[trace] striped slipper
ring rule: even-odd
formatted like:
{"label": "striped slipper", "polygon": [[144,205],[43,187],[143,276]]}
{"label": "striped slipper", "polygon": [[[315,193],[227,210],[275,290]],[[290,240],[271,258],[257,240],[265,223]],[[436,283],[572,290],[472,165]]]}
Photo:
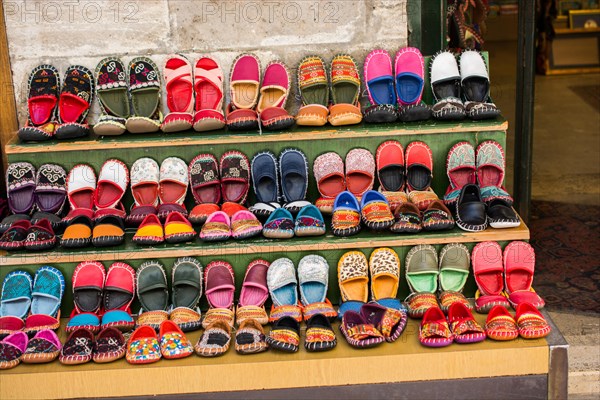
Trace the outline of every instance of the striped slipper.
{"label": "striped slipper", "polygon": [[268,345],[266,341],[266,337],[262,325],[254,319],[245,319],[239,326],[236,331],[235,342],[235,349],[238,354],[250,354],[259,353],[268,350]]}
{"label": "striped slipper", "polygon": [[486,336],[485,330],[476,322],[470,310],[463,303],[456,302],[451,305],[448,311],[448,320],[451,332],[452,332],[455,342],[463,344],[479,342],[485,340]]}
{"label": "striped slipper", "polygon": [[421,344],[427,347],[444,347],[452,344],[454,338],[447,321],[441,309],[437,307],[431,307],[425,313],[421,322],[419,333],[419,340]]}
{"label": "striped slipper", "polygon": [[345,312],[343,315],[340,329],[343,335],[351,346],[357,348],[368,348],[376,346],[384,342],[385,340],[383,334],[367,321],[361,313],[350,310]]}
{"label": "striped slipper", "polygon": [[488,338],[499,341],[507,341],[516,339],[519,335],[519,330],[516,322],[514,318],[505,307],[498,305],[492,308],[489,313],[486,322],[485,329]]}

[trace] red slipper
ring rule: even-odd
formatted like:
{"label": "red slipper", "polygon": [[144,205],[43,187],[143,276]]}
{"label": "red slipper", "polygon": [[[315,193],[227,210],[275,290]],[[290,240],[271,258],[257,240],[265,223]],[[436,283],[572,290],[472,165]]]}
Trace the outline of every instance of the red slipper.
{"label": "red slipper", "polygon": [[98,314],[102,305],[102,298],[106,273],[102,263],[95,261],[84,261],[77,266],[74,271],[72,280],[73,294],[73,300],[76,313],[91,313]]}
{"label": "red slipper", "polygon": [[449,326],[455,342],[463,344],[480,342],[486,339],[486,335],[485,331],[475,320],[470,310],[463,303],[455,302],[449,307],[448,314],[448,318]]}
{"label": "red slipper", "polygon": [[194,70],[195,80],[194,88],[196,97],[195,113],[193,126],[196,131],[209,131],[223,128],[225,125],[225,118],[223,114],[223,73],[217,62],[212,57],[204,56],[196,61]]}
{"label": "red slipper", "polygon": [[426,143],[418,141],[410,143],[406,149],[406,181],[408,187],[408,191],[425,191],[429,189],[431,185],[433,177],[433,158],[431,149]]}
{"label": "red slipper", "polygon": [[218,204],[221,200],[221,182],[219,178],[219,171],[216,158],[211,154],[205,153],[197,156],[191,161],[188,167],[189,180],[192,194],[197,205],[207,203]]}
{"label": "red slipper", "polygon": [[167,106],[170,112],[166,117],[160,128],[165,132],[176,132],[191,129],[193,123],[194,93],[192,82],[192,67],[189,61],[184,57],[180,55],[173,55],[166,62],[163,73],[166,82]]}
{"label": "red slipper", "polygon": [[122,262],[115,262],[110,266],[106,275],[104,287],[103,307],[104,311],[101,328],[103,329],[111,327],[124,331],[132,329],[135,324],[131,314],[131,303],[133,302],[135,290],[135,272],[131,266]]}
{"label": "red slipper", "polygon": [[349,192],[356,196],[360,196],[373,188],[375,169],[375,161],[373,156],[367,149],[357,148],[349,151],[346,157],[345,165],[346,167],[346,178],[347,188]]}
{"label": "red slipper", "polygon": [[250,171],[250,163],[246,155],[238,151],[228,151],[221,156],[220,164],[221,187],[223,202],[232,202],[241,204],[245,203],[249,189]]}
{"label": "red slipper", "polygon": [[489,312],[491,308],[497,305],[508,307],[509,303],[503,294],[504,288],[503,274],[504,270],[502,263],[502,250],[498,243],[494,242],[483,242],[476,245],[472,252],[471,258],[473,267],[473,271],[478,290],[475,295],[476,299],[476,311],[480,313],[485,313]]}
{"label": "red slipper", "polygon": [[539,309],[544,307],[545,303],[543,299],[534,291],[532,287],[535,265],[535,252],[531,245],[525,242],[519,241],[515,241],[508,244],[504,251],[504,264],[505,284],[507,292],[509,296],[508,300],[515,309],[522,303],[529,303]]}
{"label": "red slipper", "polygon": [[385,191],[396,192],[403,191],[405,182],[405,169],[404,150],[401,144],[397,141],[387,141],[379,145],[376,155],[377,171],[380,184]]}
{"label": "red slipper", "polygon": [[196,224],[200,224],[200,225],[204,224],[208,217],[212,214],[216,212],[221,210],[217,204],[206,203],[208,204],[200,204],[194,207],[191,211],[188,218],[191,223]]}
{"label": "red slipper", "polygon": [[257,108],[261,121],[262,126],[266,129],[271,130],[276,130],[288,128],[295,123],[295,119],[284,109],[288,98],[290,85],[290,77],[288,69],[282,62],[276,61],[271,61],[265,70]]}

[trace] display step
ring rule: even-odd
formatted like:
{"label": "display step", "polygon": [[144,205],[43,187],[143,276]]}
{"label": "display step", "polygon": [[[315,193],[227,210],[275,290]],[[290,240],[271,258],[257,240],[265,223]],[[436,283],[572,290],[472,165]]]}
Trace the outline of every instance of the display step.
{"label": "display step", "polygon": [[66,249],[59,247],[47,252],[12,252],[0,251],[0,267],[7,266],[35,265],[73,263],[89,260],[100,261],[154,259],[152,258],[174,258],[188,256],[221,256],[254,254],[258,257],[267,253],[311,252],[382,247],[413,246],[423,244],[472,243],[487,241],[503,242],[518,240],[529,240],[530,234],[528,227],[522,222],[518,228],[498,229],[489,228],[481,232],[466,232],[455,227],[452,231],[424,232],[416,234],[394,234],[390,232],[371,232],[365,230],[352,237],[337,237],[329,233],[323,236],[313,237],[296,237],[285,240],[259,237],[240,241],[229,240],[225,242],[211,243],[203,242],[197,237],[193,242],[175,245],[163,244],[152,246],[139,246],[132,242],[133,232],[126,233],[125,245],[103,248],[90,246],[80,249]]}
{"label": "display step", "polygon": [[[421,346],[418,340],[419,321],[410,319],[404,332],[396,342],[383,344],[369,349],[355,349],[349,346],[340,333],[338,323],[333,324],[339,344],[331,352],[309,353],[301,346],[297,353],[282,353],[271,350],[255,355],[238,355],[232,346],[224,356],[216,358],[202,358],[195,355],[179,360],[162,360],[153,364],[132,366],[123,359],[109,364],[89,363],[77,366],[65,366],[56,361],[50,364],[28,365],[22,364],[13,369],[0,373],[0,396],[3,400],[29,398],[83,398],[198,394],[189,398],[230,398],[227,393],[237,393],[236,398],[248,398],[253,390],[253,398],[275,398],[268,395],[269,391],[298,388],[295,398],[308,398],[300,393],[321,387],[334,389],[329,398],[335,393],[335,387],[343,387],[347,385],[380,384],[377,392],[372,392],[364,398],[381,398],[382,393],[391,392],[386,398],[393,398],[390,388],[399,383],[420,384],[422,394],[429,393],[435,387],[443,391],[439,384],[445,380],[474,379],[482,380],[527,377],[527,385],[518,389],[509,385],[499,386],[496,393],[488,393],[488,398],[509,398],[518,393],[529,398],[546,398],[553,375],[568,372],[550,369],[553,341],[563,339],[554,325],[554,334],[546,339],[497,342],[490,340],[474,344],[453,344],[449,347],[434,349]],[[186,334],[193,344],[198,341],[201,331]],[[538,379],[549,384],[545,387],[532,384]],[[479,323],[484,324],[486,316],[475,314]],[[457,394],[445,393],[444,398],[462,398]],[[59,333],[62,341],[67,338],[62,326]],[[301,338],[305,336],[303,323]],[[263,393],[267,396],[256,396]]]}

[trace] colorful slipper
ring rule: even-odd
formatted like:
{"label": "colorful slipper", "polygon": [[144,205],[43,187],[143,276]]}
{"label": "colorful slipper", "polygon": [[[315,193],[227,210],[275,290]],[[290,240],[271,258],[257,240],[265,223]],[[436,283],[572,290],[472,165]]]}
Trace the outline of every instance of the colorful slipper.
{"label": "colorful slipper", "polygon": [[232,327],[227,321],[221,320],[214,320],[204,328],[205,330],[194,348],[197,355],[204,357],[213,357],[220,356],[226,353],[230,346],[231,338],[231,333]]}
{"label": "colorful slipper", "polygon": [[268,130],[280,130],[288,128],[295,123],[295,119],[285,109],[291,83],[289,72],[285,64],[279,61],[271,61],[265,69],[257,107],[257,111],[260,117],[262,127]]}
{"label": "colorful slipper", "polygon": [[444,347],[453,343],[454,338],[444,314],[440,308],[434,306],[427,310],[424,315],[420,325],[419,336],[419,340],[422,345],[429,347]]}
{"label": "colorful slipper", "polygon": [[471,144],[463,141],[456,144],[452,147],[448,153],[446,164],[447,174],[450,184],[443,199],[447,205],[452,205],[456,203],[463,187],[468,184],[473,184],[477,182],[475,156],[475,150]]}
{"label": "colorful slipper", "polygon": [[331,303],[326,297],[328,288],[329,266],[326,259],[317,255],[309,255],[302,258],[298,265],[298,273],[300,298],[303,308],[303,316],[305,321],[316,315],[321,315],[329,319],[333,319],[338,315]]}
{"label": "colorful slipper", "polygon": [[197,235],[191,224],[184,215],[174,210],[173,212],[169,213],[164,224],[165,240],[168,243],[172,244],[188,242],[192,240]]}
{"label": "colorful slipper", "polygon": [[21,359],[22,362],[26,364],[33,364],[48,363],[54,361],[60,354],[62,347],[61,341],[53,330],[43,330],[37,332],[33,338],[29,340],[27,347]]}
{"label": "colorful slipper", "polygon": [[230,93],[231,103],[228,108],[227,121],[228,128],[234,130],[254,130],[258,128],[258,115],[254,109],[258,101],[261,75],[260,61],[254,54],[241,54],[233,62],[230,74]]}
{"label": "colorful slipper", "polygon": [[346,189],[346,186],[344,170],[344,164],[342,159],[336,152],[330,152],[319,155],[314,161],[313,166],[313,173],[317,184],[317,188],[322,197],[329,198],[334,198],[340,193]]}
{"label": "colorful slipper", "polygon": [[298,88],[302,101],[302,105],[296,117],[296,121],[298,125],[307,126],[322,126],[327,123],[329,99],[329,88],[325,65],[323,59],[318,56],[309,56],[301,60],[297,70]]}
{"label": "colorful slipper", "polygon": [[298,321],[292,317],[285,316],[275,321],[266,339],[266,342],[271,349],[291,353],[298,351],[300,343],[300,325]]}
{"label": "colorful slipper", "polygon": [[[207,265],[204,276],[206,293],[207,300],[211,308],[222,309],[231,309],[233,305],[234,294],[235,290],[235,278],[232,265],[224,261],[213,261]],[[233,319],[230,324],[233,325]]]}
{"label": "colorful slipper", "polygon": [[162,322],[160,326],[160,348],[162,356],[166,359],[178,359],[188,357],[194,353],[194,349],[191,342],[187,338],[176,323],[168,320]]}
{"label": "colorful slipper", "polygon": [[130,115],[130,105],[129,103],[127,73],[125,66],[119,58],[109,57],[100,61],[97,66],[95,71],[96,79],[96,93],[102,114],[93,129],[97,135],[106,136],[120,135],[124,133],[126,129],[125,124],[126,120]]}
{"label": "colorful slipper", "polygon": [[381,299],[392,298],[396,298],[398,290],[400,274],[400,260],[396,252],[390,248],[378,248],[373,251],[369,258],[369,268],[370,278],[371,296],[372,300],[377,301]]}
{"label": "colorful slipper", "polygon": [[232,236],[231,225],[231,221],[228,215],[222,211],[217,211],[209,216],[203,226],[200,233],[200,240],[211,242],[220,241],[224,241],[228,239]]}
{"label": "colorful slipper", "polygon": [[131,179],[131,190],[134,201],[134,204],[127,219],[128,224],[137,227],[149,214],[156,214],[159,201],[158,195],[159,183],[159,167],[157,162],[153,158],[144,157],[135,161],[130,171]]}
{"label": "colorful slipper", "polygon": [[272,262],[267,272],[267,282],[269,291],[273,305],[273,309],[271,313],[271,318],[273,317],[273,313],[276,308],[284,306],[297,306],[298,302],[298,295],[297,288],[298,282],[296,277],[296,273],[293,262],[287,258],[280,258]]}
{"label": "colorful slipper", "polygon": [[399,106],[398,112],[400,121],[407,122],[411,122],[428,120],[431,116],[431,108],[422,102],[425,72],[424,67],[424,59],[419,49],[412,47],[406,47],[399,50],[396,55],[395,62],[395,78],[397,98]]}
{"label": "colorful slipper", "polygon": [[295,226],[292,214],[286,208],[278,208],[272,212],[263,227],[262,233],[266,238],[283,239],[293,238]]}
{"label": "colorful slipper", "polygon": [[161,126],[161,130],[166,133],[177,132],[191,129],[193,124],[194,100],[194,90],[192,82],[192,66],[188,59],[181,55],[177,54],[169,56],[163,70],[163,74],[166,86],[167,107],[169,111],[164,120]]}
{"label": "colorful slipper", "polygon": [[534,305],[527,303],[522,303],[517,306],[516,313],[516,320],[520,336],[525,339],[533,339],[542,338],[550,334],[551,328],[547,321]]}
{"label": "colorful slipper", "polygon": [[65,288],[65,282],[63,274],[56,268],[48,266],[43,266],[35,273],[32,294],[31,312],[26,321],[25,331],[32,334],[40,330],[47,329],[55,329],[59,328],[60,308]]}
{"label": "colorful slipper", "polygon": [[454,220],[450,211],[441,200],[435,200],[430,203],[425,211],[423,211],[422,218],[422,226],[424,231],[436,231],[452,229],[455,225]]}
{"label": "colorful slipper", "polygon": [[356,196],[360,196],[373,188],[375,171],[375,160],[372,154],[368,150],[360,148],[350,150],[347,154],[345,162],[346,170],[346,182],[349,193],[350,192]]}
{"label": "colorful slipper", "polygon": [[282,195],[285,206],[291,213],[295,214],[303,207],[307,204],[306,197],[308,186],[308,162],[304,153],[297,149],[285,149],[280,155],[278,164],[280,169],[280,174]]}
{"label": "colorful slipper", "polygon": [[191,161],[188,168],[189,180],[193,197],[197,204],[213,203],[218,204],[221,200],[221,191],[218,166],[216,158],[211,154],[200,154]]}
{"label": "colorful slipper", "polygon": [[57,240],[54,231],[50,222],[48,219],[41,219],[29,228],[27,236],[22,246],[27,250],[32,251],[39,251],[52,249],[56,246]]}
{"label": "colorful slipper", "polygon": [[342,322],[340,326],[340,330],[347,341],[351,346],[360,349],[373,347],[383,343],[385,339],[381,332],[378,331],[373,324],[370,324],[361,313],[350,310],[343,313]]}
{"label": "colorful slipper", "polygon": [[57,140],[67,139],[71,139],[88,136],[90,131],[89,126],[86,120],[90,107],[93,103],[94,91],[94,77],[92,72],[86,67],[79,65],[69,66],[65,74],[59,100],[59,125],[55,131],[54,136]]}
{"label": "colorful slipper", "polygon": [[196,97],[195,109],[193,129],[200,132],[221,129],[226,125],[225,118],[223,114],[223,103],[224,97],[223,88],[224,74],[216,60],[208,56],[203,56],[196,61],[194,69],[194,89]]}
{"label": "colorful slipper", "polygon": [[33,279],[26,271],[12,271],[5,276],[3,283],[0,304],[0,338],[19,330],[23,329],[24,325],[23,319],[28,315],[31,304]]}
{"label": "colorful slipper", "polygon": [[117,246],[125,242],[125,233],[124,222],[122,218],[118,216],[109,214],[101,217],[96,220],[92,233],[92,244],[96,247],[104,247]]}
{"label": "colorful slipper", "polygon": [[428,309],[432,307],[438,307],[435,294],[438,288],[438,276],[439,272],[438,265],[438,257],[437,252],[433,246],[429,245],[418,245],[410,249],[406,257],[405,263],[406,269],[406,279],[411,293],[407,299],[408,311],[411,318],[421,318]]}
{"label": "colorful slipper", "polygon": [[10,369],[16,367],[21,361],[23,355],[27,349],[28,337],[24,332],[16,332],[9,335],[0,342],[0,370]]}
{"label": "colorful slipper", "polygon": [[195,206],[191,211],[188,217],[188,219],[192,224],[203,225],[209,216],[214,213],[222,209],[216,204],[206,203],[208,204],[200,204]]}
{"label": "colorful slipper", "polygon": [[433,177],[433,158],[431,149],[426,143],[417,141],[409,144],[406,149],[407,182],[408,191],[425,191],[429,189],[431,185]]}
{"label": "colorful slipper", "polygon": [[470,258],[469,251],[465,245],[456,243],[444,246],[440,252],[439,259],[439,283],[441,291],[439,297],[440,308],[447,314],[448,309],[453,303],[460,302],[469,309],[473,308],[469,301],[465,297],[462,292],[469,275],[470,263]]}
{"label": "colorful slipper", "polygon": [[507,341],[516,339],[519,335],[519,331],[515,320],[505,307],[498,305],[490,309],[486,322],[485,329],[487,337],[493,340],[502,341]]}
{"label": "colorful slipper", "polygon": [[365,122],[374,123],[384,123],[397,121],[397,114],[395,109],[396,99],[396,95],[394,87],[394,82],[391,58],[386,50],[377,49],[369,53],[364,62],[364,78],[369,99],[371,106],[365,110]]}
{"label": "colorful slipper", "polygon": [[396,192],[403,191],[405,183],[405,171],[404,150],[399,141],[386,141],[379,145],[376,152],[377,172],[378,178],[383,191],[387,191]]}
{"label": "colorful slipper", "polygon": [[344,191],[335,198],[333,209],[332,224],[332,233],[336,236],[340,236],[344,237],[357,234],[361,229],[361,208],[359,203],[355,196],[350,191]]}
{"label": "colorful slipper", "polygon": [[297,237],[307,236],[317,236],[324,235],[326,231],[324,219],[318,208],[313,205],[307,205],[300,210],[296,218],[294,232]]}
{"label": "colorful slipper", "polygon": [[465,110],[460,91],[460,75],[458,65],[455,56],[448,51],[442,51],[433,56],[430,62],[430,75],[431,87],[435,103],[432,108],[432,114],[435,119],[444,120],[460,120],[465,118]]}
{"label": "colorful slipper", "polygon": [[94,207],[94,196],[97,186],[96,175],[93,169],[88,165],[78,164],[70,171],[66,182],[68,199],[72,210],[83,209],[92,210]]}
{"label": "colorful slipper", "polygon": [[176,323],[183,332],[198,330],[201,326],[201,316],[198,304],[200,298],[202,294],[202,282],[203,276],[202,265],[197,259],[189,257],[184,257],[176,260],[173,266],[172,273],[172,300],[173,308],[170,313],[170,320]]}
{"label": "colorful slipper", "polygon": [[543,308],[545,304],[544,300],[538,295],[532,287],[535,267],[535,252],[532,246],[528,243],[521,241],[513,241],[505,247],[503,256],[504,264],[504,273],[506,292],[508,295],[508,301],[515,310],[520,303],[528,303],[539,309]]}
{"label": "colorful slipper", "polygon": [[60,244],[64,248],[79,248],[89,246],[92,240],[92,221],[87,215],[80,215],[70,220],[62,236]]}
{"label": "colorful slipper", "polygon": [[235,340],[235,349],[238,354],[253,354],[262,352],[268,350],[268,345],[266,341],[266,337],[262,326],[256,319],[244,319],[239,325],[236,331]]}
{"label": "colorful slipper", "polygon": [[61,166],[53,164],[43,164],[37,172],[35,194],[34,192],[36,206],[39,211],[54,214],[59,214],[62,210],[67,198],[66,178],[67,176],[66,172]]}
{"label": "colorful slipper", "polygon": [[395,233],[419,233],[422,229],[422,220],[420,210],[415,204],[407,202],[399,205],[394,212],[395,222],[390,228],[391,231]]}
{"label": "colorful slipper", "polygon": [[370,325],[374,326],[383,336],[386,342],[392,343],[398,339],[405,328],[408,320],[408,318],[405,310],[398,310],[382,306],[376,303],[368,303],[361,306],[360,313],[366,322]]}
{"label": "colorful slipper", "polygon": [[101,169],[97,186],[94,195],[94,205],[98,208],[115,208],[120,202],[127,188],[129,181],[129,171],[127,167],[122,161],[115,159],[111,159],[104,162]]}
{"label": "colorful slipper", "polygon": [[414,190],[409,192],[407,196],[409,201],[417,206],[419,210],[423,212],[427,210],[430,205],[434,202],[439,200],[439,198],[432,188],[428,188],[427,190],[422,191]]}
{"label": "colorful slipper", "polygon": [[246,320],[254,320],[263,325],[268,324],[268,316],[265,310],[264,305],[269,296],[269,292],[267,282],[267,272],[270,265],[267,261],[260,259],[251,262],[247,267],[240,295],[238,307],[236,311],[236,321],[240,326]]}
{"label": "colorful slipper", "polygon": [[70,334],[61,351],[59,358],[59,363],[66,365],[77,365],[86,363],[92,360],[93,356],[94,342],[94,335],[89,329],[81,328],[74,331]]}
{"label": "colorful slipper", "polygon": [[158,338],[155,329],[149,326],[140,326],[131,335],[127,343],[126,361],[131,364],[148,364],[161,360],[161,350]]}
{"label": "colorful slipper", "polygon": [[244,204],[246,200],[249,189],[250,169],[250,163],[246,155],[238,151],[228,151],[221,156],[220,163],[220,172],[222,197],[224,202],[230,202]]}
{"label": "colorful slipper", "polygon": [[356,251],[351,251],[344,254],[339,260],[337,269],[338,281],[342,302],[360,302],[365,303],[368,299],[368,289],[369,275],[368,270],[369,268],[367,258],[362,252]]}
{"label": "colorful slipper", "polygon": [[394,217],[392,213],[388,202],[384,195],[379,192],[373,190],[369,190],[363,194],[361,202],[361,215],[363,223],[371,230],[379,231],[389,229],[394,223]]}
{"label": "colorful slipper", "polygon": [[500,111],[492,101],[490,97],[490,85],[488,69],[485,61],[482,55],[478,51],[468,50],[461,53],[459,60],[461,77],[461,82],[462,94],[465,100],[465,110],[468,117],[474,120],[492,119],[500,115]]}
{"label": "colorful slipper", "polygon": [[132,239],[133,242],[139,245],[152,245],[159,244],[164,242],[164,232],[163,227],[158,217],[154,214],[148,214],[144,219],[140,225]]}
{"label": "colorful slipper", "polygon": [[336,347],[337,343],[335,333],[328,318],[322,314],[315,314],[307,320],[306,337],[304,343],[305,349],[310,352],[318,352],[331,350]]}
{"label": "colorful slipper", "polygon": [[168,304],[168,287],[166,274],[163,265],[157,261],[145,261],[138,269],[136,275],[136,294],[141,306],[137,322],[137,326],[146,325],[157,331],[160,325],[163,321],[168,319],[168,314],[167,310]]}
{"label": "colorful slipper", "polygon": [[4,232],[0,238],[0,249],[10,251],[14,251],[19,250],[24,248],[26,239],[31,228],[31,224],[29,220],[20,220],[13,223],[9,229]]}
{"label": "colorful slipper", "polygon": [[135,324],[131,314],[131,304],[133,301],[135,290],[135,272],[131,266],[122,262],[114,262],[109,268],[105,278],[104,287],[103,308],[104,312],[101,322],[101,328],[115,328],[122,331],[127,332],[133,328]]}
{"label": "colorful slipper", "polygon": [[481,342],[486,338],[485,330],[476,322],[470,310],[463,304],[459,302],[455,302],[448,308],[448,322],[455,342],[461,344]]}
{"label": "colorful slipper", "polygon": [[132,109],[131,116],[127,119],[126,124],[127,130],[132,133],[149,133],[156,132],[160,129],[162,117],[160,111],[160,100],[161,84],[159,70],[155,63],[150,59],[146,57],[137,57],[132,60],[129,65],[129,91]]}
{"label": "colorful slipper", "polygon": [[330,114],[328,118],[329,123],[334,126],[351,125],[360,123],[362,120],[362,115],[358,101],[360,93],[360,78],[356,64],[351,56],[342,54],[334,57],[331,64],[330,74],[331,76],[331,86],[332,104],[329,109]]}
{"label": "colorful slipper", "polygon": [[4,234],[15,222],[22,221],[27,221],[31,222],[31,218],[29,215],[23,214],[9,214],[8,216],[3,219],[0,223],[0,234]]}
{"label": "colorful slipper", "polygon": [[58,103],[60,80],[58,70],[52,65],[44,64],[36,67],[30,72],[28,83],[28,115],[26,125],[18,130],[18,137],[23,141],[41,141],[51,139],[54,135],[56,124],[54,120],[56,117],[56,111]]}
{"label": "colorful slipper", "polygon": [[505,158],[504,151],[501,145],[497,142],[490,140],[481,143],[477,148],[476,154],[477,170],[477,179],[481,189],[483,201],[488,203],[495,199],[504,199],[512,205],[512,199],[503,186],[505,174]]}
{"label": "colorful slipper", "polygon": [[487,313],[493,306],[500,305],[506,307],[510,305],[504,294],[504,283],[503,278],[504,268],[502,262],[503,259],[502,250],[498,243],[494,242],[483,242],[478,244],[474,247],[471,255],[473,268],[473,273],[478,289],[475,295],[475,305],[477,313]]}
{"label": "colorful slipper", "polygon": [[126,353],[126,341],[121,331],[115,328],[108,327],[103,329],[98,335],[95,342],[92,358],[95,363],[109,363],[120,359],[124,357]]}
{"label": "colorful slipper", "polygon": [[231,218],[231,229],[233,238],[239,240],[250,238],[259,235],[262,231],[263,227],[254,214],[249,211],[245,210],[240,210],[235,213]]}
{"label": "colorful slipper", "polygon": [[27,162],[20,162],[16,163],[11,163],[6,170],[6,179],[8,202],[8,206],[13,214],[29,214],[35,203],[36,173],[34,166]]}

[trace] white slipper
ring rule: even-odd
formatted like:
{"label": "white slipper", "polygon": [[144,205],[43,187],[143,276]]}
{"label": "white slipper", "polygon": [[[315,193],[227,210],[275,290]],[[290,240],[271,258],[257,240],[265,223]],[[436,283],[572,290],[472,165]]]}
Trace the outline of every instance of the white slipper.
{"label": "white slipper", "polygon": [[456,120],[464,118],[465,114],[464,106],[461,99],[460,86],[460,74],[457,62],[455,56],[446,50],[437,54],[432,58],[430,67],[431,87],[436,102],[432,109],[434,118],[444,120]]}
{"label": "white slipper", "polygon": [[159,196],[161,203],[182,205],[185,199],[189,182],[188,171],[187,165],[182,159],[175,157],[168,157],[162,163],[160,169],[159,192]]}
{"label": "white slipper", "polygon": [[135,202],[135,206],[144,206],[148,205],[157,206],[159,202],[158,195],[159,179],[160,175],[158,163],[153,158],[144,157],[135,161],[131,169],[131,191]]}
{"label": "white slipper", "polygon": [[96,179],[96,175],[93,169],[89,165],[79,164],[74,167],[69,173],[67,177],[67,190],[68,198],[71,209],[84,208],[91,209],[93,208],[94,194],[97,186]]}
{"label": "white slipper", "polygon": [[129,171],[127,167],[122,161],[115,159],[110,159],[105,162],[101,168],[97,185],[94,195],[94,204],[98,209],[111,208],[115,208],[120,202],[126,190],[129,183]]}
{"label": "white slipper", "polygon": [[272,262],[267,272],[267,283],[271,298],[274,306],[277,307],[285,305],[297,305],[298,300],[297,288],[298,282],[294,265],[290,259],[286,258],[280,258]]}

